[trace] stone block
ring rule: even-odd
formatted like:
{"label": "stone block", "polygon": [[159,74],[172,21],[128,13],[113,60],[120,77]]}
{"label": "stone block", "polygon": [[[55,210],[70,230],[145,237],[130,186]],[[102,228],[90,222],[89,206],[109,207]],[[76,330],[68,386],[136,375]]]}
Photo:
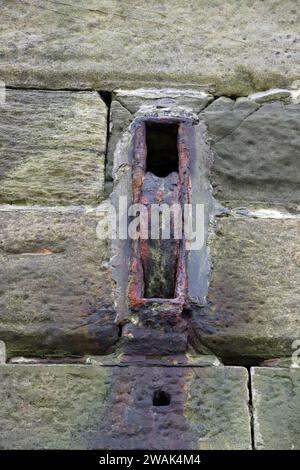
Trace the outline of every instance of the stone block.
{"label": "stone block", "polygon": [[187,89],[182,90],[169,88],[163,89],[157,89],[152,89],[119,90],[115,90],[114,97],[117,101],[131,113],[134,114],[138,112],[142,106],[144,110],[148,106],[154,106],[158,108],[179,107],[192,110],[196,113],[200,113],[214,98],[212,95],[202,91]]}
{"label": "stone block", "polygon": [[97,93],[85,92],[67,92],[12,90],[6,90],[6,104],[1,106],[0,123],[0,203],[54,205],[95,205],[101,200],[104,183],[104,160],[106,141],[106,123],[107,108]]}
{"label": "stone block", "polygon": [[1,426],[0,449],[84,449],[88,448],[89,435],[96,431],[101,424],[101,419],[105,406],[105,397],[109,390],[111,369],[98,367],[69,365],[6,365],[0,367],[1,384],[0,391],[1,408],[0,413]]}
{"label": "stone block", "polygon": [[251,449],[250,422],[248,406],[247,370],[239,367],[176,367],[126,366],[120,367],[53,365],[6,365],[0,367],[1,386],[0,391],[1,408],[0,417],[2,428],[0,439],[0,449],[39,449],[43,448],[78,449],[219,449]]}
{"label": "stone block", "polygon": [[276,220],[228,217],[218,220],[216,234],[210,241],[210,254],[213,268],[210,283],[207,306],[194,312],[193,326],[195,335],[216,354],[224,358],[233,358],[240,361],[246,358],[259,359],[277,358],[283,356],[290,356],[292,351],[292,342],[300,337],[299,303],[300,299],[300,257],[299,246],[300,219]]}
{"label": "stone block", "polygon": [[295,104],[285,105],[280,102],[276,102],[264,105],[260,107],[253,101],[248,99],[239,99],[235,102],[227,98],[221,98],[212,104],[200,115],[207,123],[209,133],[213,141],[212,146],[215,153],[215,159],[212,175],[214,181],[217,199],[229,207],[273,205],[291,208],[299,206],[300,200],[300,168],[299,163],[300,135],[300,106]]}
{"label": "stone block", "polygon": [[114,153],[116,150],[117,145],[120,145],[119,141],[121,140],[122,134],[129,126],[133,118],[130,112],[117,101],[113,100],[111,104],[110,111],[110,123],[109,136],[107,158],[106,166],[105,171],[106,181],[113,181],[113,173]]}
{"label": "stone block", "polygon": [[300,411],[299,407],[300,393],[300,369],[289,369],[254,367],[251,371],[252,397],[253,405],[253,415],[255,448],[259,450],[300,450]]}
{"label": "stone block", "polygon": [[64,210],[9,209],[0,211],[1,230],[0,235],[0,276],[1,280],[0,297],[0,338],[6,342],[8,356],[21,355],[30,356],[83,354],[87,353],[100,354],[111,349],[118,339],[118,328],[114,322],[115,314],[114,310],[113,285],[110,269],[107,265],[110,254],[110,248],[106,241],[100,240],[96,237],[97,216],[93,212]]}
{"label": "stone block", "polygon": [[178,0],[154,0],[150,4],[138,3],[133,10],[131,0],[114,3],[104,0],[91,0],[88,5],[82,0],[52,3],[46,6],[35,0],[25,3],[11,0],[4,3],[2,10],[3,18],[0,40],[1,59],[0,76],[9,86],[66,89],[77,89],[112,90],[121,86],[125,88],[176,86],[190,88],[203,87],[218,95],[244,96],[254,92],[283,86],[299,78],[299,49],[296,44],[299,39],[297,11],[294,0],[286,0],[282,2],[235,2],[191,0],[188,5]]}

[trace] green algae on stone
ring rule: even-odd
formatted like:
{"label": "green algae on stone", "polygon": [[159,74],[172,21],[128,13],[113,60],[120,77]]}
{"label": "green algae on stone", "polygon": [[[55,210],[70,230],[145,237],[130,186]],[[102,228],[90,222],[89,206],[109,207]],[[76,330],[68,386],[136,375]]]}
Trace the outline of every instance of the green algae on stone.
{"label": "green algae on stone", "polygon": [[0,46],[3,56],[0,66],[0,77],[9,86],[56,89],[77,89],[112,90],[122,87],[134,88],[154,86],[159,88],[163,86],[204,88],[217,95],[244,96],[254,92],[283,86],[299,77],[299,51],[297,47],[299,17],[294,0],[286,0],[282,2],[251,2],[191,0],[188,4],[180,1],[158,0],[151,2],[151,6],[139,3],[132,9],[132,2],[125,0],[117,4],[101,0],[91,0],[87,9],[85,1],[54,2],[46,8],[41,8],[36,0],[25,4],[12,0],[3,5],[2,11],[4,19],[0,36]]}
{"label": "green algae on stone", "polygon": [[81,92],[58,92],[7,90],[5,106],[1,108],[0,127],[1,131],[0,144],[0,203],[54,205],[95,205],[103,198],[104,174],[104,157],[106,142],[106,119],[107,109],[97,93]]}

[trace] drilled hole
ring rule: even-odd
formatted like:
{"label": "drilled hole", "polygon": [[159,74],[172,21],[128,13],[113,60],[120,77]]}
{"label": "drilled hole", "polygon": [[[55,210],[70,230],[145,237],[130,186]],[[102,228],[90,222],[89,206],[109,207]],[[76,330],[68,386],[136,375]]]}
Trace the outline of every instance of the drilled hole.
{"label": "drilled hole", "polygon": [[146,125],[146,135],[147,157],[147,164],[146,171],[148,171],[159,177],[165,177],[174,172],[178,172],[178,164],[179,164],[177,143],[178,131],[178,124],[165,124],[148,122]]}
{"label": "drilled hole", "polygon": [[170,394],[162,390],[158,390],[154,392],[153,399],[153,406],[167,406],[170,404],[171,398]]}

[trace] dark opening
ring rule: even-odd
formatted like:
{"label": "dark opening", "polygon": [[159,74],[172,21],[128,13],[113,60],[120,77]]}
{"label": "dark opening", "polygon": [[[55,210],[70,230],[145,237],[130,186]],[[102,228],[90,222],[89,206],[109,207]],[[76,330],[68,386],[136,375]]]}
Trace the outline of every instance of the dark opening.
{"label": "dark opening", "polygon": [[101,90],[99,92],[100,96],[109,109],[112,101],[112,93],[107,91]]}
{"label": "dark opening", "polygon": [[118,336],[119,338],[122,337],[123,326],[121,325],[119,325],[118,328]]}
{"label": "dark opening", "polygon": [[260,366],[261,364],[264,360],[264,358],[254,357],[240,356],[230,357],[226,356],[224,357],[220,357],[221,360],[224,365],[229,366],[236,366],[251,367]]}
{"label": "dark opening", "polygon": [[158,390],[154,392],[153,399],[153,406],[168,406],[170,403],[171,399],[170,394],[162,390]]}
{"label": "dark opening", "polygon": [[112,173],[112,169],[113,163],[108,153],[108,148],[110,133],[110,110],[112,99],[112,93],[107,91],[99,91],[100,96],[103,101],[107,107],[106,133],[106,137],[105,160],[105,189],[109,194],[112,190],[112,180],[113,182]]}
{"label": "dark opening", "polygon": [[159,177],[165,177],[173,172],[178,172],[178,166],[179,164],[177,142],[178,132],[178,124],[167,124],[148,122],[146,124],[146,136],[147,156],[146,171],[148,171]]}

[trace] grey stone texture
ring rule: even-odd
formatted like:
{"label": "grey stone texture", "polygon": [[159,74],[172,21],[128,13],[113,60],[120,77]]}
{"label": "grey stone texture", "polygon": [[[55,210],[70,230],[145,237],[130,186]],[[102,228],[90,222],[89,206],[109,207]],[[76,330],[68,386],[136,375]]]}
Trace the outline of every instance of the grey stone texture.
{"label": "grey stone texture", "polygon": [[[10,0],[1,5],[0,60],[0,100],[7,85],[5,101],[0,103],[0,449],[251,449],[300,449],[299,369],[290,367],[294,341],[300,338],[299,302],[300,290],[299,210],[300,206],[300,99],[299,82],[290,86],[299,76],[299,10],[293,0],[283,2],[215,1],[194,0],[187,2],[155,0],[149,5],[141,1],[71,0],[67,2],[30,0],[25,2]],[[116,321],[127,322],[128,241],[110,244],[96,237],[96,227],[108,193],[115,205],[120,194],[131,194],[130,124],[134,116],[153,112],[159,115],[184,115],[204,121],[195,126],[195,158],[192,163],[192,202],[206,202],[204,249],[187,257],[189,309],[184,312],[185,331],[146,330],[135,316],[123,328],[123,340]],[[107,109],[98,90],[113,91],[110,113],[109,138],[106,163]],[[154,406],[153,396],[165,392],[171,400],[167,406]],[[219,358],[227,364],[259,364],[267,367],[252,367],[250,381],[246,368],[220,365]],[[45,365],[45,361],[66,361],[86,362],[91,365]],[[188,347],[193,356],[151,357],[186,352]],[[266,209],[266,220],[255,209]],[[216,204],[212,201],[210,183],[213,187]],[[207,143],[210,138],[214,161]],[[290,213],[285,219],[278,210]]]}
{"label": "grey stone texture", "polygon": [[244,98],[235,101],[222,97],[208,106],[200,116],[207,123],[208,132],[212,139],[212,147],[215,153],[215,160],[212,175],[214,182],[216,198],[223,204],[230,207],[272,205],[279,207],[298,208],[300,201],[300,167],[299,163],[300,133],[300,106],[296,104],[286,105],[280,102],[265,104],[260,107],[254,101]]}
{"label": "grey stone texture", "polygon": [[[239,367],[163,367],[131,366],[115,367],[67,365],[6,365],[0,367],[1,384],[0,393],[1,406],[0,415],[2,430],[0,437],[0,448],[14,449],[145,449],[251,449],[250,420],[248,405],[247,370]],[[170,403],[166,406],[153,406],[153,396],[158,390],[169,393]]]}
{"label": "grey stone texture", "polygon": [[[108,142],[107,155],[108,157],[106,163],[105,171],[105,175],[107,182],[112,181],[113,177],[113,157],[116,147],[118,143],[121,138],[122,134],[129,126],[133,118],[131,113],[123,106],[117,101],[113,100],[111,104],[110,111],[109,141]],[[112,184],[109,188],[112,189]]]}
{"label": "grey stone texture", "polygon": [[212,263],[212,270],[206,307],[195,311],[192,323],[196,338],[216,354],[224,358],[236,358],[239,362],[244,358],[265,359],[291,355],[293,340],[300,338],[299,302],[300,298],[300,258],[299,245],[300,219],[280,220],[229,217],[218,219],[215,234],[210,240],[210,251]]}
{"label": "grey stone texture", "polygon": [[6,90],[6,103],[1,105],[0,122],[0,203],[57,205],[80,204],[95,205],[101,200],[104,183],[104,163],[106,142],[107,112],[106,106],[96,92],[67,92],[12,90]]}
{"label": "grey stone texture", "polygon": [[[122,121],[122,113],[135,113],[132,118],[142,112],[153,114],[173,113],[180,108],[179,103],[185,110],[206,107],[199,115],[200,120],[205,122],[208,128],[206,134],[202,124],[196,127],[196,155],[193,161],[193,175],[192,186],[193,202],[205,202],[211,213],[210,189],[207,183],[211,177],[218,182],[215,193],[217,201],[233,207],[246,203],[254,210],[236,209],[229,218],[218,218],[216,225],[210,224],[209,256],[212,270],[210,276],[206,250],[188,253],[189,299],[193,312],[190,340],[199,352],[210,351],[228,360],[249,363],[290,356],[292,343],[300,334],[300,325],[298,321],[299,271],[298,266],[299,220],[290,215],[284,220],[276,208],[297,208],[299,187],[298,150],[299,105],[280,102],[257,103],[255,99],[221,97],[210,104],[210,98],[191,93],[186,99],[174,90],[138,90],[134,92],[118,90],[114,95],[113,108],[117,122]],[[172,354],[172,342],[156,331],[150,342],[148,331],[141,330],[140,343],[132,347],[132,352],[142,352],[146,344],[154,353]],[[131,344],[139,335],[137,331],[141,326],[126,325],[122,334]],[[115,148],[124,131],[119,124],[111,129]],[[274,212],[265,212],[265,219],[256,215],[255,208],[272,207]],[[173,337],[180,352],[186,347],[184,338],[178,335]],[[211,139],[215,159],[213,164],[207,144],[207,138]],[[210,285],[208,296],[205,284],[209,277]],[[265,184],[264,178],[271,184]],[[113,152],[108,157],[113,159]]]}
{"label": "grey stone texture", "polygon": [[253,404],[254,440],[256,449],[261,450],[300,450],[300,410],[299,406],[300,392],[300,369],[254,367],[251,371],[252,396]]}
{"label": "grey stone texture", "polygon": [[193,0],[187,4],[180,1],[156,0],[149,5],[139,0],[133,3],[128,0],[113,3],[109,0],[73,1],[63,2],[30,0],[25,3],[12,0],[3,3],[2,12],[2,28],[0,38],[1,61],[0,75],[7,85],[57,89],[114,89],[118,87],[164,86],[197,87],[201,86],[216,94],[239,96],[270,88],[281,87],[299,77],[299,12],[294,0],[254,2],[232,0],[208,2],[204,0]]}
{"label": "grey stone texture", "polygon": [[0,338],[6,342],[8,356],[16,355],[33,356],[56,356],[91,353],[101,354],[110,350],[118,340],[118,328],[114,322],[115,314],[114,310],[113,285],[110,269],[107,265],[110,254],[110,248],[106,241],[99,240],[96,235],[98,217],[93,213],[83,211],[39,209],[9,209],[0,211],[0,276],[1,280],[0,297]]}
{"label": "grey stone texture", "polygon": [[113,98],[117,101],[132,114],[137,113],[141,107],[149,106],[159,108],[169,108],[176,106],[180,108],[193,110],[196,114],[200,112],[215,98],[211,94],[201,91],[186,89],[183,90],[170,88],[160,89],[145,89],[128,90],[116,90],[113,94]]}
{"label": "grey stone texture", "polygon": [[275,101],[281,101],[285,103],[290,103],[292,100],[292,95],[291,91],[284,89],[279,89],[275,88],[277,89],[273,89],[261,92],[258,92],[250,95],[249,98],[257,103],[261,103],[259,104]]}
{"label": "grey stone texture", "polygon": [[0,439],[0,449],[84,449],[88,447],[88,436],[98,430],[101,415],[103,411],[103,404],[110,385],[110,370],[106,368],[70,365],[6,365],[0,367],[1,384],[0,391],[1,408],[0,413],[1,428]]}
{"label": "grey stone texture", "polygon": [[0,340],[0,364],[5,364],[7,359],[6,354],[6,346],[4,341]]}

